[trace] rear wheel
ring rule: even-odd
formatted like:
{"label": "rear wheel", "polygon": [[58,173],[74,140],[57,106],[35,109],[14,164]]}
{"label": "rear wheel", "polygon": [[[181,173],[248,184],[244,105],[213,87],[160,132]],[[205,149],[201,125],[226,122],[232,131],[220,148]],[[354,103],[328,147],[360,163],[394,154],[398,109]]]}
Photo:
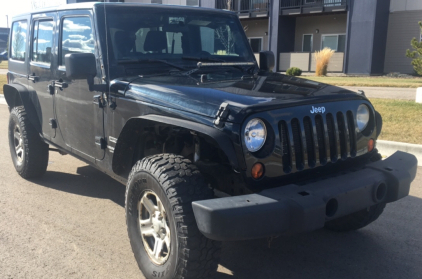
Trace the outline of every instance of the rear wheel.
{"label": "rear wheel", "polygon": [[384,209],[386,205],[385,203],[380,203],[363,210],[351,214],[328,222],[325,225],[326,228],[330,230],[341,232],[351,231],[360,229],[368,225],[378,219],[378,217],[382,214]]}
{"label": "rear wheel", "polygon": [[18,172],[21,177],[28,179],[42,176],[46,171],[48,163],[49,152],[48,145],[41,138],[38,133],[28,119],[24,107],[15,107],[11,109],[8,130],[9,134],[9,146],[13,163],[17,172]]}
{"label": "rear wheel", "polygon": [[141,270],[146,278],[211,278],[217,269],[220,249],[220,243],[208,239],[201,234],[196,224],[192,208],[192,201],[207,199],[211,199],[213,195],[212,191],[206,186],[202,177],[195,165],[181,156],[170,154],[160,154],[144,158],[135,164],[129,176],[126,191],[126,218],[129,237],[134,255]]}

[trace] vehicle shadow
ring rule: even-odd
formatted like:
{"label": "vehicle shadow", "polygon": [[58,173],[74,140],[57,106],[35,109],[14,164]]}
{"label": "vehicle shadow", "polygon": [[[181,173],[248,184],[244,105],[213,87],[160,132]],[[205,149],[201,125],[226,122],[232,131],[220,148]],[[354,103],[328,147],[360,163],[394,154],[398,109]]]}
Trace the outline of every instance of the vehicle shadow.
{"label": "vehicle shadow", "polygon": [[[421,253],[422,240],[421,229],[422,218],[418,215],[408,216],[408,210],[414,210],[419,213],[422,208],[422,200],[413,196],[409,196],[398,202],[388,205],[385,213],[375,222],[367,227],[357,231],[344,233],[339,233],[322,229],[314,232],[290,236],[281,236],[272,241],[269,249],[269,240],[265,239],[237,242],[224,242],[219,272],[217,279],[252,278],[293,278],[297,279],[306,278],[407,278],[422,278]],[[225,274],[227,271],[233,275]]]}
{"label": "vehicle shadow", "polygon": [[[223,243],[219,271],[216,279],[243,278],[250,279],[265,278],[310,278],[314,279],[327,278],[422,278],[422,243],[421,239],[422,215],[422,200],[416,197],[410,196],[388,205],[384,214],[377,221],[365,228],[358,231],[345,233],[337,233],[322,229],[314,232],[290,236],[280,236],[269,243],[268,239],[263,239]],[[125,186],[101,172],[90,166],[78,167],[76,174],[48,171],[43,178],[33,182],[46,187],[74,194],[110,200],[124,208]]]}
{"label": "vehicle shadow", "polygon": [[45,175],[41,179],[32,182],[53,189],[78,195],[110,200],[123,207],[124,207],[125,190],[125,186],[103,173],[88,165],[77,168],[77,174],[64,173],[64,172],[47,171]]}

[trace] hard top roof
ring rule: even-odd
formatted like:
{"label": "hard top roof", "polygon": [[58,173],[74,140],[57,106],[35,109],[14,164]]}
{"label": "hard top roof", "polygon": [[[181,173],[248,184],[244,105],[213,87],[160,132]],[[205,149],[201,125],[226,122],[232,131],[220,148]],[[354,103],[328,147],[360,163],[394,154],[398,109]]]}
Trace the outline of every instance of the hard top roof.
{"label": "hard top roof", "polygon": [[104,2],[87,2],[85,3],[77,3],[62,5],[33,10],[25,13],[18,14],[13,16],[13,18],[23,16],[23,15],[34,14],[57,11],[71,10],[86,9],[92,9],[96,6],[113,6],[118,7],[116,6],[141,7],[152,7],[166,9],[166,8],[186,10],[205,10],[209,12],[213,12],[222,13],[220,12],[229,13],[235,13],[230,11],[226,10],[198,7],[186,6],[176,5],[154,4],[132,3],[110,2],[102,3]]}

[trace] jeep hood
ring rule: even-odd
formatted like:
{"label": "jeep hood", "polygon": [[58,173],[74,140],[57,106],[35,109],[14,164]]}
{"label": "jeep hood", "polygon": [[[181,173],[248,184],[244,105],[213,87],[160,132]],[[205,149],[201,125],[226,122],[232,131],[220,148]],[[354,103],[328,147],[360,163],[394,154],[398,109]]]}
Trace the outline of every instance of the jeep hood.
{"label": "jeep hood", "polygon": [[215,118],[221,103],[228,103],[229,115],[226,121],[240,123],[249,113],[307,104],[312,105],[320,103],[360,99],[365,100],[364,96],[345,89],[308,80],[277,74],[271,74],[264,76],[259,76],[255,79],[248,79],[209,81],[199,82],[195,79],[185,76],[174,76],[137,77],[113,80],[112,85],[121,83],[121,87],[126,88],[124,97],[136,100],[209,117]]}

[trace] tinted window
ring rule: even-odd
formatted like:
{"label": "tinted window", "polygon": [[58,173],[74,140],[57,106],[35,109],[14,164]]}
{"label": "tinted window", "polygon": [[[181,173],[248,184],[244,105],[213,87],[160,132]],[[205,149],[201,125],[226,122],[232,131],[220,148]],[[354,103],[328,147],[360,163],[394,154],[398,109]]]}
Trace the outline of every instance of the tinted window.
{"label": "tinted window", "polygon": [[25,59],[26,39],[27,31],[27,22],[25,21],[19,21],[13,23],[12,27],[11,48],[11,52],[10,57],[15,60],[17,60],[24,61]]}
{"label": "tinted window", "polygon": [[64,58],[66,54],[71,53],[94,53],[95,47],[95,42],[93,37],[93,33],[91,21],[89,17],[71,17],[69,18],[64,18],[62,23],[61,38],[61,61],[60,65],[64,65]]}
{"label": "tinted window", "polygon": [[51,20],[49,21],[35,21],[34,25],[34,29],[32,39],[32,58],[31,56],[32,61],[40,62],[51,63],[51,53],[53,42],[53,21]]}

